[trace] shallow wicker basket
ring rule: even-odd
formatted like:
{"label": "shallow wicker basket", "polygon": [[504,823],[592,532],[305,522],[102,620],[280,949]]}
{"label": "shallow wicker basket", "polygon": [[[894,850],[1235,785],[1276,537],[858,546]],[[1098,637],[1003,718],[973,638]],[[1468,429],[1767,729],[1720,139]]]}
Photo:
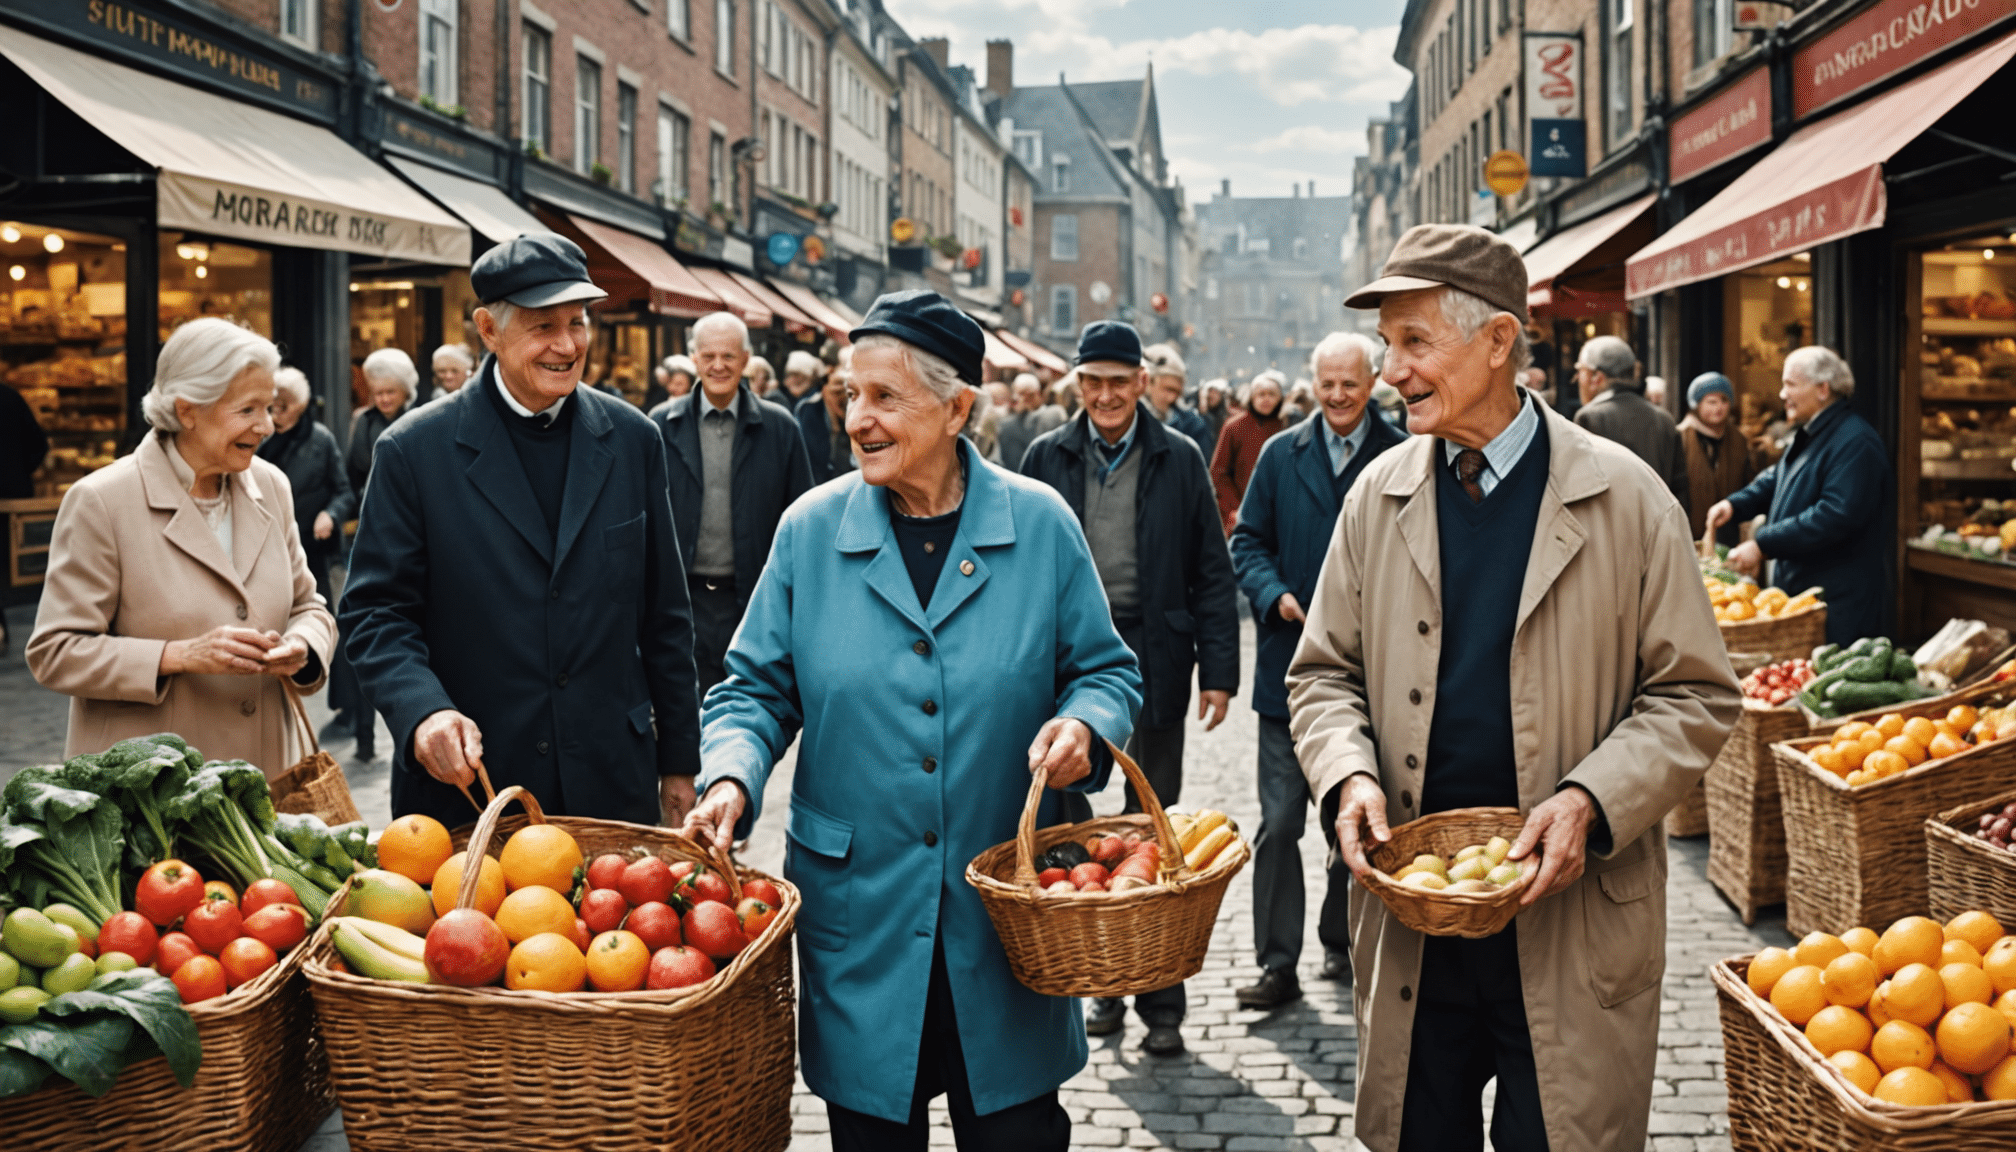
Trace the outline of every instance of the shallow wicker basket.
{"label": "shallow wicker basket", "polygon": [[[1035,822],[1048,777],[1042,770],[1033,774],[1015,839],[989,848],[970,861],[965,878],[977,891],[1001,939],[1012,972],[1027,987],[1045,995],[1116,997],[1159,990],[1179,983],[1201,971],[1225,889],[1251,856],[1245,839],[1237,837],[1200,873],[1184,867],[1177,837],[1152,788],[1133,760],[1117,747],[1107,745],[1146,811],[1037,830]],[[1162,872],[1158,885],[1117,893],[1045,895],[1037,888],[1036,855],[1061,842],[1096,832],[1151,834],[1161,846]]]}
{"label": "shallow wicker basket", "polygon": [[1484,843],[1496,835],[1516,841],[1525,820],[1515,807],[1477,807],[1435,813],[1393,828],[1386,844],[1374,844],[1366,855],[1375,870],[1363,881],[1404,926],[1427,935],[1481,938],[1494,935],[1508,926],[1520,910],[1519,897],[1531,877],[1530,870],[1494,892],[1483,894],[1452,894],[1406,887],[1389,875],[1428,852],[1446,858],[1470,845]]}
{"label": "shallow wicker basket", "polygon": [[314,1014],[302,968],[310,946],[304,942],[271,969],[226,996],[189,1006],[202,1044],[202,1063],[192,1086],[183,1090],[161,1057],[125,1068],[110,1093],[94,1099],[67,1082],[56,1082],[26,1096],[0,1102],[0,1146],[11,1152],[74,1152],[87,1148],[197,1149],[242,1152],[295,1152],[334,1107],[324,1049],[314,1029]]}
{"label": "shallow wicker basket", "polygon": [[1746,698],[1735,727],[1704,778],[1710,838],[1707,877],[1735,907],[1746,925],[1754,924],[1758,908],[1785,901],[1787,853],[1778,777],[1770,745],[1806,734],[1806,717],[1796,706],[1769,707]]}
{"label": "shallow wicker basket", "polygon": [[1944,922],[1966,910],[1986,910],[2006,925],[2016,925],[2016,853],[1994,847],[1974,834],[1981,816],[2016,800],[2016,791],[2009,791],[1939,813],[1924,823],[1927,858],[1928,905],[1932,916]]}
{"label": "shallow wicker basket", "polygon": [[[784,902],[770,928],[706,984],[670,991],[552,993],[378,981],[337,969],[327,926],[314,939],[306,964],[350,1147],[359,1150],[641,1149],[780,1150],[789,1145],[794,1068],[794,1005],[789,942],[800,899],[794,887],[776,880]],[[569,832],[587,855],[642,852],[721,867],[735,892],[757,872],[725,866],[695,843],[668,829],[611,821],[543,816],[530,794],[514,786],[500,791],[474,828],[454,832],[456,847],[493,848],[500,836],[528,823],[551,823]],[[470,906],[481,870],[470,868],[458,904]],[[522,799],[529,816],[500,820],[504,805]]]}
{"label": "shallow wicker basket", "polygon": [[1785,617],[1720,622],[1718,627],[1729,652],[1769,653],[1773,662],[1809,656],[1814,649],[1825,644],[1827,606],[1823,603]]}
{"label": "shallow wicker basket", "polygon": [[1716,988],[1722,1028],[1731,1146],[1741,1152],[2001,1152],[2016,1148],[2016,1102],[1987,1102],[1914,1108],[1885,1104],[1863,1093],[1823,1059],[1803,1034],[1747,986],[1746,975],[1751,956],[1713,964],[1709,972]]}

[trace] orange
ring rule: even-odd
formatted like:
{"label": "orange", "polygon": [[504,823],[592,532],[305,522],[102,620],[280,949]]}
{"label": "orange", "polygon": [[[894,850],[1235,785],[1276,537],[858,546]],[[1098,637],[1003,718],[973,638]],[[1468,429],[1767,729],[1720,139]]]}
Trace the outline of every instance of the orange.
{"label": "orange", "polygon": [[2016,937],[2006,936],[1999,939],[1984,952],[1983,967],[1998,994],[2016,988]]}
{"label": "orange", "polygon": [[439,822],[425,815],[412,814],[394,819],[382,832],[377,848],[380,867],[407,877],[419,884],[428,884],[436,872],[454,851],[447,829]]}
{"label": "orange", "polygon": [[1969,1074],[1980,1074],[1989,1071],[2009,1055],[2011,1042],[2011,1024],[2000,1013],[1984,1004],[1968,1002],[1960,1004],[1946,1014],[1939,1022],[1936,1035],[1939,1056],[1958,1071]]}
{"label": "orange", "polygon": [[1936,1056],[1936,1049],[1932,1037],[1921,1027],[1902,1020],[1893,1020],[1876,1030],[1869,1049],[1870,1056],[1885,1074],[1906,1066],[1929,1069]]}
{"label": "orange", "polygon": [[535,990],[551,992],[574,992],[582,990],[586,978],[587,962],[570,938],[556,933],[539,933],[517,944],[512,950],[507,961],[505,976],[506,987],[515,990]]}
{"label": "orange", "polygon": [[1840,727],[1834,735],[1834,741],[1839,742],[1859,739],[1863,734],[1873,731],[1873,725],[1863,721],[1853,721]]}
{"label": "orange", "polygon": [[1841,940],[1850,950],[1866,956],[1872,956],[1879,938],[1871,928],[1858,926],[1841,934]]}
{"label": "orange", "polygon": [[1852,1008],[1835,1005],[1822,1009],[1811,1018],[1805,1028],[1806,1037],[1823,1056],[1830,1056],[1843,1050],[1866,1051],[1873,1037],[1873,1030],[1868,1020]]}
{"label": "orange", "polygon": [[1876,780],[1907,771],[1911,766],[1911,762],[1899,753],[1886,749],[1879,749],[1868,754],[1862,762],[1863,770]]}
{"label": "orange", "polygon": [[[1753,992],[1762,997],[1768,997],[1779,979],[1797,965],[1790,952],[1779,947],[1766,947],[1758,952],[1753,958],[1747,972],[1747,980]],[[2016,953],[2012,953],[2012,962],[2016,962]],[[2012,963],[2012,971],[2016,971],[2016,963]]]}
{"label": "orange", "polygon": [[1933,721],[1933,726],[1937,734],[1945,735],[1955,740],[1962,740],[1962,730],[1956,727],[1946,719],[1941,718]]}
{"label": "orange", "polygon": [[1967,940],[1949,938],[1943,943],[1940,964],[1941,969],[1950,964],[1962,964],[1981,969],[1981,955]]}
{"label": "orange", "polygon": [[1929,1071],[1915,1067],[1904,1067],[1887,1074],[1881,1079],[1872,1095],[1876,1099],[1890,1104],[1907,1107],[1924,1107],[1948,1104],[1948,1094],[1944,1083]]}
{"label": "orange", "polygon": [[2016,989],[1999,995],[1991,1005],[2011,1021],[2012,1027],[2016,1027]]}
{"label": "orange", "polygon": [[1904,720],[1901,714],[1895,713],[1881,715],[1873,727],[1878,732],[1887,740],[1903,733]]}
{"label": "orange", "polygon": [[1889,990],[1889,981],[1883,981],[1874,991],[1865,1007],[1865,1011],[1875,1027],[1879,1029],[1895,1017],[1889,1012],[1886,1001]]}
{"label": "orange", "polygon": [[1876,987],[1879,975],[1874,962],[1867,957],[1853,951],[1842,954],[1828,963],[1823,971],[1822,979],[1823,991],[1831,1004],[1859,1009],[1867,1005]]}
{"label": "orange", "polygon": [[1859,752],[1858,759],[1865,759],[1869,755],[1882,749],[1887,737],[1879,731],[1872,729],[1863,734],[1858,740],[1856,746]]}
{"label": "orange", "polygon": [[1979,719],[1978,713],[1971,705],[1960,704],[1953,707],[1946,716],[1946,720],[1957,729],[1964,731],[1974,725]]}
{"label": "orange", "polygon": [[1887,740],[1883,750],[1899,755],[1910,765],[1914,767],[1925,762],[1928,756],[1924,745],[1907,735],[1900,735]]}
{"label": "orange", "polygon": [[1829,1057],[1828,1062],[1843,1073],[1852,1084],[1866,1094],[1873,1092],[1882,1075],[1881,1071],[1865,1053],[1845,1049]]}
{"label": "orange", "polygon": [[517,890],[506,896],[493,917],[513,945],[540,934],[551,933],[571,937],[576,914],[568,899],[550,888],[536,885]]}
{"label": "orange", "polygon": [[1905,721],[1901,734],[1910,738],[1921,746],[1928,745],[1938,733],[1937,727],[1930,719],[1923,717],[1914,717]]}
{"label": "orange", "polygon": [[1950,963],[1939,969],[1939,976],[1944,986],[1944,1004],[1948,1013],[1965,1002],[1987,1006],[1994,997],[1992,984],[1987,975],[1979,967],[1965,963]]}
{"label": "orange", "polygon": [[652,955],[641,938],[629,931],[613,930],[599,934],[591,942],[586,959],[587,978],[594,989],[600,992],[634,991],[644,987]]}
{"label": "orange", "polygon": [[1972,946],[1977,955],[1984,955],[2004,933],[2002,927],[1993,915],[1984,911],[1975,910],[1963,912],[1952,918],[1942,929],[1947,940],[1964,940]]}
{"label": "orange", "polygon": [[1793,949],[1793,955],[1797,964],[1824,968],[1834,959],[1848,952],[1847,947],[1836,937],[1825,932],[1815,931],[1803,938]]}
{"label": "orange", "polygon": [[[455,905],[463,878],[463,866],[467,855],[466,851],[453,853],[437,870],[432,879],[431,894],[437,915],[445,915]],[[501,867],[494,858],[483,856],[474,907],[493,919],[507,895]]]}
{"label": "orange", "polygon": [[532,886],[543,886],[564,895],[571,894],[576,882],[575,873],[583,864],[583,855],[577,843],[566,831],[549,824],[534,824],[522,828],[508,839],[500,854],[500,862],[507,888],[514,892]]}
{"label": "orange", "polygon": [[1938,760],[1952,756],[1966,750],[1967,744],[1956,736],[1940,733],[1931,740],[1927,747],[1928,759]]}
{"label": "orange", "polygon": [[1822,1009],[1828,1006],[1821,982],[1822,973],[1819,968],[1809,965],[1800,965],[1789,970],[1775,984],[1769,997],[1772,1004],[1793,1025],[1803,1027]]}
{"label": "orange", "polygon": [[1944,936],[1942,925],[1925,917],[1911,916],[1896,921],[1881,935],[1872,957],[1884,974],[1890,975],[1909,964],[1916,963],[1930,966],[1938,963]]}
{"label": "orange", "polygon": [[1846,775],[1847,767],[1839,750],[1833,747],[1817,748],[1810,754],[1816,765],[1824,770],[1837,775]]}
{"label": "orange", "polygon": [[1973,1087],[1969,1080],[1942,1061],[1935,1061],[1930,1071],[1939,1078],[1946,1090],[1948,1103],[1969,1103],[1973,1101]]}
{"label": "orange", "polygon": [[1995,1101],[2016,1100],[2016,1055],[2008,1056],[1982,1077],[1981,1084],[1982,1095],[1986,1100]]}
{"label": "orange", "polygon": [[1945,986],[1938,972],[1926,965],[1913,963],[1901,969],[1890,978],[1885,996],[1885,1008],[1894,1018],[1910,1022],[1924,1028],[1931,1027],[1945,1007]]}

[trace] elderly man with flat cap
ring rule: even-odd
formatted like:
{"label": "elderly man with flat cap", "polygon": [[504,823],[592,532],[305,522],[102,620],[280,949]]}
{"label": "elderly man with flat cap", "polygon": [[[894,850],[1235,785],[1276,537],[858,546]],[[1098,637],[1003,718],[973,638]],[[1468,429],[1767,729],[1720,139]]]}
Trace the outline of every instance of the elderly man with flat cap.
{"label": "elderly man with flat cap", "polygon": [[1645,1147],[1664,969],[1666,851],[1660,819],[1701,776],[1723,742],[1740,706],[1737,685],[1699,579],[1685,515],[1661,479],[1627,449],[1564,420],[1514,383],[1526,363],[1526,271],[1516,250],[1489,232],[1460,225],[1420,225],[1402,236],[1378,279],[1346,300],[1349,307],[1376,308],[1387,351],[1381,376],[1403,396],[1411,440],[1372,460],[1346,498],[1287,678],[1295,749],[1350,869],[1364,878],[1370,842],[1389,840],[1391,826],[1454,808],[1513,806],[1525,819],[1511,856],[1538,861],[1514,923],[1492,938],[1427,937],[1401,925],[1375,897],[1354,891],[1351,912],[1359,1043],[1356,1137],[1376,1152],[1481,1148],[1483,1087],[1498,1082],[1490,1139],[1498,1151],[1608,1152]]}
{"label": "elderly man with flat cap", "polygon": [[527,233],[489,250],[471,270],[471,284],[481,302],[474,321],[488,353],[469,384],[414,413],[382,435],[362,510],[341,612],[348,652],[367,695],[387,720],[394,738],[393,812],[427,814],[453,827],[474,816],[458,787],[482,764],[494,786],[523,785],[549,813],[675,825],[691,807],[699,757],[692,619],[670,500],[664,444],[652,422],[622,399],[579,386],[592,339],[588,304],[606,294],[590,282],[580,248],[554,233]]}

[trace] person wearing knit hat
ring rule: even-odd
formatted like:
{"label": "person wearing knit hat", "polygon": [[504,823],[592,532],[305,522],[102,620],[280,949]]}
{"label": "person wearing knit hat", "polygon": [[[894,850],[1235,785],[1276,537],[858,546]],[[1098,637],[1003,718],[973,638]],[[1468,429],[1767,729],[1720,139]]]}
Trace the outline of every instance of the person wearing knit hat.
{"label": "person wearing knit hat", "polygon": [[[1746,486],[1768,462],[1761,450],[1752,446],[1737,425],[1734,390],[1726,375],[1711,371],[1700,374],[1689,385],[1686,398],[1689,411],[1679,424],[1688,483],[1690,535],[1697,540],[1703,536],[1707,512],[1714,504]],[[1724,543],[1735,543],[1736,530],[1732,524],[1717,533],[1729,537]]]}

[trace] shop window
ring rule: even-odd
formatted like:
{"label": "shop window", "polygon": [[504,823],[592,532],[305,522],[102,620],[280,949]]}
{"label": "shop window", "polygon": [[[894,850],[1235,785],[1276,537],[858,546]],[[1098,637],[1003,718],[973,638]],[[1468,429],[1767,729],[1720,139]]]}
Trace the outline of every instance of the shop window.
{"label": "shop window", "polygon": [[1051,292],[1051,329],[1053,334],[1062,335],[1074,334],[1077,329],[1077,288],[1073,285],[1054,285]]}
{"label": "shop window", "polygon": [[528,23],[524,28],[524,100],[525,144],[536,156],[551,153],[551,98],[552,40],[549,31]]}
{"label": "shop window", "polygon": [[459,104],[456,52],[456,31],[457,5],[454,0],[421,0],[419,21],[420,89],[422,97],[446,109]]}
{"label": "shop window", "polygon": [[1079,218],[1074,214],[1056,214],[1051,217],[1051,260],[1056,261],[1076,261],[1079,257]]}
{"label": "shop window", "polygon": [[584,55],[577,58],[577,89],[575,103],[575,119],[574,164],[578,172],[588,176],[600,164],[601,96],[602,69],[600,64]]}
{"label": "shop window", "polygon": [[[1920,311],[1916,364],[1905,364],[1907,387],[1915,383],[1918,415],[1916,475],[1900,475],[1901,496],[1908,501],[1915,481],[1919,534],[1910,542],[1916,547],[2000,566],[2016,564],[2016,551],[2004,545],[2016,532],[2002,534],[2001,525],[2016,518],[2016,406],[2016,269],[2016,239],[1992,234],[1919,255]],[[1905,428],[1903,440],[1908,447],[1913,429]]]}
{"label": "shop window", "polygon": [[657,197],[664,203],[685,202],[689,197],[689,156],[691,121],[687,116],[671,108],[661,105],[658,114],[658,178]]}
{"label": "shop window", "polygon": [[1790,436],[1779,395],[1785,358],[1792,351],[1813,342],[1813,294],[1810,256],[1803,252],[1796,257],[1749,269],[1725,278],[1725,327],[1727,334],[1722,363],[1737,392],[1737,416],[1746,437],[1775,455]]}
{"label": "shop window", "polygon": [[735,26],[735,6],[733,0],[716,0],[714,8],[715,16],[715,69],[723,75],[732,78],[735,74],[734,56]]}
{"label": "shop window", "polygon": [[666,0],[666,17],[668,34],[683,42],[691,41],[690,18],[690,0]]}
{"label": "shop window", "polygon": [[636,190],[636,139],[637,89],[627,84],[618,83],[617,158],[616,173],[617,187],[624,192],[634,194]]}
{"label": "shop window", "polygon": [[280,0],[280,34],[285,39],[312,50],[317,47],[317,0]]}
{"label": "shop window", "polygon": [[19,391],[50,440],[51,450],[36,481],[37,495],[56,495],[87,473],[112,462],[124,431],[127,395],[126,342],[126,249],[115,238],[0,220],[0,382]]}
{"label": "shop window", "polygon": [[198,317],[218,316],[246,326],[270,338],[272,334],[272,254],[264,249],[185,237],[181,232],[159,232],[160,291],[159,296],[160,337],[164,342],[179,324]]}

